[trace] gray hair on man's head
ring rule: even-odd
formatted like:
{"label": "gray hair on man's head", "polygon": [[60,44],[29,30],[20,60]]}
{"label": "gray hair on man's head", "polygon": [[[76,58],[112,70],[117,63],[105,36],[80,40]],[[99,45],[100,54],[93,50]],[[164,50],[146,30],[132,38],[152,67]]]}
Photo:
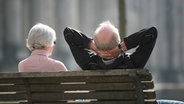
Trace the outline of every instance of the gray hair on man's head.
{"label": "gray hair on man's head", "polygon": [[33,51],[35,49],[42,49],[48,47],[50,47],[54,46],[54,43],[56,39],[56,34],[55,30],[48,26],[49,25],[45,25],[43,24],[39,23],[35,25],[30,29],[30,30],[28,34],[28,36],[26,46],[27,46],[29,50]]}
{"label": "gray hair on man's head", "polygon": [[[117,28],[113,25],[109,22],[111,21],[104,21],[106,22],[102,22],[97,28],[94,33],[94,42],[96,47],[100,50],[106,51],[107,50],[111,50],[117,46],[121,41],[119,34],[119,32]],[[104,44],[105,43],[100,42],[102,41],[98,39],[98,37],[105,28],[107,32],[108,31],[111,35],[112,33],[112,38],[109,42]]]}

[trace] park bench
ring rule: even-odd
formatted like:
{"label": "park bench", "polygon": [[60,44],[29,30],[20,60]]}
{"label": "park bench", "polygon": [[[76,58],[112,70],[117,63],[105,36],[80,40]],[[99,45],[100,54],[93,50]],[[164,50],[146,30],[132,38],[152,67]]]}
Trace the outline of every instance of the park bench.
{"label": "park bench", "polygon": [[154,84],[152,80],[152,76],[150,72],[146,69],[123,69],[119,70],[106,70],[84,71],[79,71],[57,72],[33,72],[11,73],[0,73],[0,104],[79,104],[120,104],[156,104],[155,97],[156,97],[154,89]]}

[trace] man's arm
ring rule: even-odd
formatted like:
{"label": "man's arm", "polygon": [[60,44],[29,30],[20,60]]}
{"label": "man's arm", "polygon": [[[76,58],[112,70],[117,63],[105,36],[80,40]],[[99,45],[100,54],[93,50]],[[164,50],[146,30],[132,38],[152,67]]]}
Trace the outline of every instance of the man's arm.
{"label": "man's arm", "polygon": [[89,49],[90,44],[92,39],[88,37],[79,31],[69,27],[67,27],[64,29],[64,33],[63,31],[65,39],[69,45],[74,45],[80,48],[85,48]]}
{"label": "man's arm", "polygon": [[96,48],[94,41],[95,40],[91,40],[90,44],[89,45],[89,49],[97,53],[100,51]]}
{"label": "man's arm", "polygon": [[76,30],[68,27],[66,27],[64,31],[64,35],[65,39],[69,46],[74,58],[76,62],[83,70],[87,70],[90,69],[89,64],[91,61],[92,56],[94,56],[94,53],[93,53],[88,50],[90,46],[90,44],[92,40],[92,39],[88,37],[79,31]]}
{"label": "man's arm", "polygon": [[129,35],[129,36],[124,38],[124,41],[126,45],[127,50],[129,50],[138,46],[149,43],[151,40],[152,42],[152,39],[157,37],[157,29],[154,27],[149,27],[151,28],[146,28],[139,31],[133,34]]}

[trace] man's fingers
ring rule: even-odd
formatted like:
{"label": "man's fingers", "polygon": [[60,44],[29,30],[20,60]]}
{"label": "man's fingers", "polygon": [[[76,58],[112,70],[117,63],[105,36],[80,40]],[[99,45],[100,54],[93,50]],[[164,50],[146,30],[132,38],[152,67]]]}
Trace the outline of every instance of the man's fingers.
{"label": "man's fingers", "polygon": [[108,54],[108,51],[98,51],[98,53],[103,54]]}
{"label": "man's fingers", "polygon": [[106,59],[110,59],[113,58],[111,54],[104,53],[100,53],[99,56]]}

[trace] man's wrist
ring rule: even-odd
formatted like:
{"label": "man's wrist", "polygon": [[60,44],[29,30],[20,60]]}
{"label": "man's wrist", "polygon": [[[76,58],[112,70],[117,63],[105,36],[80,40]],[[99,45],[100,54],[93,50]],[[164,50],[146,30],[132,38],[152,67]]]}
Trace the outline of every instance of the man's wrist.
{"label": "man's wrist", "polygon": [[128,50],[127,49],[125,42],[124,41],[120,43],[121,47],[121,48],[124,52]]}
{"label": "man's wrist", "polygon": [[94,46],[93,41],[92,39],[91,42],[89,44],[89,49],[92,50],[93,50],[93,44]]}
{"label": "man's wrist", "polygon": [[93,40],[91,40],[89,47],[90,50],[92,50],[97,53],[97,49],[96,48]]}

